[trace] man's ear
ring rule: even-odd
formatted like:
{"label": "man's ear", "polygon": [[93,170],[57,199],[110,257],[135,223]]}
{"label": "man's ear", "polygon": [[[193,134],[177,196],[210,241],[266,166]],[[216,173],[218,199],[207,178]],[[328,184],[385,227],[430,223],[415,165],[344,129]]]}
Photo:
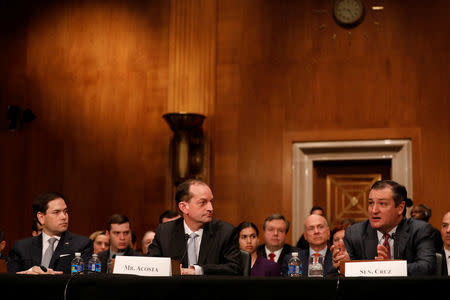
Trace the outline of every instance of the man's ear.
{"label": "man's ear", "polygon": [[41,212],[37,212],[36,216],[39,223],[43,226],[45,222],[44,221],[44,214]]}
{"label": "man's ear", "polygon": [[403,210],[404,210],[406,209],[405,204],[406,206],[405,201],[403,201],[399,204],[398,208],[399,206],[399,210],[398,215],[402,215],[403,214]]}
{"label": "man's ear", "polygon": [[108,238],[110,238],[110,234],[108,230],[107,231],[106,229],[105,234]]}
{"label": "man's ear", "polygon": [[181,201],[178,205],[179,210],[184,214],[186,214],[187,210],[187,209],[189,206],[189,204],[187,202],[183,201]]}

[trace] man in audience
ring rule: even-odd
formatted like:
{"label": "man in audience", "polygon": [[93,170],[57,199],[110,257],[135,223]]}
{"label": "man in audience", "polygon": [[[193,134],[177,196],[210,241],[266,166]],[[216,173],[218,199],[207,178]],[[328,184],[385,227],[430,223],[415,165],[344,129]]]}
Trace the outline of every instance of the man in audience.
{"label": "man in audience", "polygon": [[[296,246],[299,249],[309,249],[309,245],[304,236],[304,234],[302,234],[297,243]],[[325,213],[322,207],[318,206],[313,206],[311,210],[310,211],[310,215],[316,214],[325,217]]]}
{"label": "man in audience", "polygon": [[[328,243],[330,238],[330,229],[326,220],[322,215],[312,214],[307,217],[304,223],[304,235],[309,245],[308,249],[303,249],[299,251],[298,256],[302,263],[302,267],[303,277],[308,276],[309,258],[312,256],[314,260],[318,260],[316,257],[322,256],[324,260],[323,263],[323,276],[326,276],[333,266],[332,259],[332,254],[328,247]],[[287,275],[288,266],[288,262],[292,255],[290,254],[285,257],[282,266],[282,271],[283,275]]]}
{"label": "man in audience", "polygon": [[281,267],[284,260],[284,257],[294,251],[299,250],[294,247],[290,245],[285,243],[286,235],[289,230],[289,223],[283,215],[279,214],[273,214],[267,218],[264,222],[263,229],[264,231],[263,236],[265,244],[258,246],[258,255],[275,262],[279,263]]}
{"label": "man in audience", "polygon": [[46,193],[38,196],[33,202],[33,211],[36,211],[36,218],[43,227],[42,234],[17,241],[10,252],[8,262],[8,270],[10,273],[37,274],[70,274],[71,266],[71,262],[74,257],[75,252],[80,252],[85,262],[91,257],[93,250],[92,241],[86,237],[77,235],[67,231],[69,222],[69,218],[67,204],[65,198],[60,193]]}
{"label": "man in audience", "polygon": [[241,254],[233,240],[233,225],[213,218],[213,193],[207,184],[199,180],[190,179],[177,186],[175,198],[177,206],[182,213],[182,217],[173,221],[161,224],[157,228],[155,237],[149,248],[149,256],[162,257],[169,257],[181,261],[180,271],[182,275],[208,275],[212,274],[221,275],[242,275]]}
{"label": "man in audience", "polygon": [[405,218],[407,193],[405,187],[393,181],[385,180],[375,182],[371,188],[368,199],[368,209],[369,219],[353,225],[346,230],[344,241],[347,253],[340,252],[336,247],[332,246],[333,258],[333,264],[337,269],[340,261],[347,260],[376,259],[400,259],[407,260],[407,269],[408,275],[431,275],[435,273],[436,261],[434,243],[431,237],[432,229],[430,225],[424,222]]}
{"label": "man in audience", "polygon": [[[419,204],[419,205],[414,206],[411,211],[411,217],[417,220],[421,220],[428,223],[431,216],[431,208],[423,204]],[[433,238],[436,250],[442,249],[443,243],[441,236],[441,232],[437,229],[433,227],[431,228],[433,229],[432,238]]]}
{"label": "man in audience", "polygon": [[2,252],[5,248],[6,246],[6,242],[4,238],[4,234],[0,229],[0,259],[5,260],[6,260],[6,256],[3,255]]}
{"label": "man in audience", "polygon": [[131,225],[128,217],[124,215],[120,214],[113,214],[108,221],[106,234],[109,238],[110,242],[110,246],[108,250],[99,253],[98,257],[102,265],[101,270],[103,273],[107,273],[107,264],[109,259],[113,259],[117,256],[140,256],[135,250],[130,247],[131,241]]}
{"label": "man in audience", "polygon": [[152,242],[155,236],[155,232],[153,231],[147,231],[144,235],[142,241],[142,251],[143,255],[147,255],[148,253],[148,247]]}
{"label": "man in audience", "polygon": [[159,222],[160,224],[175,220],[181,217],[179,213],[176,211],[171,210],[167,210],[161,214],[159,218]]}
{"label": "man in audience", "polygon": [[440,253],[441,253],[443,257],[442,270],[442,275],[446,276],[450,275],[450,211],[449,210],[444,216],[442,220],[441,233],[442,238],[443,242],[443,247]]}

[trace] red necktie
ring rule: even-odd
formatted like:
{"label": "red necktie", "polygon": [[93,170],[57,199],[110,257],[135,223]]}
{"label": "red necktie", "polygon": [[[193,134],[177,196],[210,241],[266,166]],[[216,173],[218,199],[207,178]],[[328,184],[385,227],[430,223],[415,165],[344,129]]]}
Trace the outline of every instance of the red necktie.
{"label": "red necktie", "polygon": [[275,255],[273,252],[269,254],[269,259],[274,262],[274,259]]}
{"label": "red necktie", "polygon": [[318,259],[320,255],[319,253],[314,253],[313,255],[315,256],[314,260],[314,264],[317,264],[318,260]]}
{"label": "red necktie", "polygon": [[385,234],[384,237],[384,241],[383,245],[387,250],[387,259],[391,259],[391,252],[390,248],[389,239],[390,235],[389,234]]}

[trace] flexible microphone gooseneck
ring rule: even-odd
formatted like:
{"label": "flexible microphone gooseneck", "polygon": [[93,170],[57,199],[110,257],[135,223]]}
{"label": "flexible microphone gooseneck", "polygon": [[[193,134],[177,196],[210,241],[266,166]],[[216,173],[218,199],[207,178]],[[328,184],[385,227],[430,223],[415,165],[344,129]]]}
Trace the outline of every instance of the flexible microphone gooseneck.
{"label": "flexible microphone gooseneck", "polygon": [[183,259],[184,259],[187,253],[187,244],[190,237],[188,234],[186,234],[184,235],[185,243],[185,250],[180,260],[181,265],[183,263]]}

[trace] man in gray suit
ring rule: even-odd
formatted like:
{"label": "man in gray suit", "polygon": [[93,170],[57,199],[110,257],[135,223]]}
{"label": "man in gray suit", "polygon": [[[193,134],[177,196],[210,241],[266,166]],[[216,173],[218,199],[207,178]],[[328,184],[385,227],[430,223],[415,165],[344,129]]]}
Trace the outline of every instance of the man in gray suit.
{"label": "man in gray suit", "polygon": [[432,231],[432,226],[422,221],[405,218],[407,195],[405,187],[393,181],[383,180],[373,184],[369,193],[368,208],[369,219],[353,225],[346,230],[344,240],[346,252],[340,250],[336,247],[332,247],[333,257],[333,266],[338,267],[341,260],[367,260],[402,259],[407,261],[407,269],[408,275],[434,275],[436,263],[434,242],[431,237]]}
{"label": "man in gray suit", "polygon": [[182,265],[180,267],[182,275],[207,275],[211,274],[220,275],[242,275],[240,256],[240,252],[233,241],[232,235],[234,227],[230,224],[213,218],[213,193],[207,184],[198,180],[188,180],[177,187],[175,196],[177,205],[182,214],[182,218],[158,225],[153,242],[149,246],[149,256],[160,257],[169,257],[180,261]]}

